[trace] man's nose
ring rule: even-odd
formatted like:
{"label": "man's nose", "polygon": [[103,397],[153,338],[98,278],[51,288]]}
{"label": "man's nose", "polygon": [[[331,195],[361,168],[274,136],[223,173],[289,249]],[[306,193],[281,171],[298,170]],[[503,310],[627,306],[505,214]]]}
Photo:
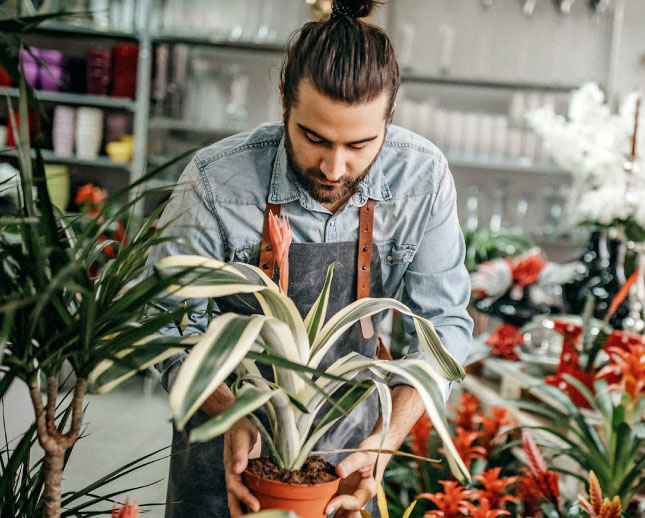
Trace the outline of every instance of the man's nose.
{"label": "man's nose", "polygon": [[343,149],[339,147],[327,150],[321,161],[320,168],[328,181],[337,181],[346,174],[346,163]]}

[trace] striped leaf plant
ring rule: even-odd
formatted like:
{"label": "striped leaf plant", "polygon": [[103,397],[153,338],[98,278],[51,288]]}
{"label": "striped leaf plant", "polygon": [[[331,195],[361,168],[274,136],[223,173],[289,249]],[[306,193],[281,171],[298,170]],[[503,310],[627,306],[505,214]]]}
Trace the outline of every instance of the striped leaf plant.
{"label": "striped leaf plant", "polygon": [[[223,413],[191,431],[191,440],[204,441],[224,433],[240,418],[247,416],[254,421],[271,453],[272,459],[277,466],[292,469],[300,468],[318,440],[334,424],[374,391],[378,394],[382,415],[382,440],[389,427],[392,402],[386,380],[393,375],[401,375],[417,390],[434,425],[442,439],[451,469],[459,480],[469,480],[469,474],[452,441],[446,424],[444,380],[461,380],[466,373],[443,346],[431,322],[412,313],[408,307],[394,299],[363,298],[352,303],[325,321],[334,265],[329,266],[321,293],[304,320],[295,305],[261,269],[244,263],[225,263],[199,256],[180,255],[163,258],[156,266],[159,276],[179,276],[190,267],[190,275],[199,277],[167,289],[179,299],[218,297],[251,292],[257,299],[264,313],[251,315],[225,313],[211,321],[206,331],[198,340],[180,369],[170,393],[170,406],[175,425],[180,431],[213,391],[233,373],[238,375],[231,388],[236,396],[235,403]],[[351,353],[337,360],[324,371],[320,370],[320,362],[342,334],[360,319],[392,308],[412,318],[421,344],[433,365],[420,360],[406,359],[385,361]],[[273,364],[273,379],[265,379],[258,368],[258,362]],[[268,430],[252,413],[261,407],[266,408],[269,424]],[[339,389],[349,385],[347,392],[322,413]],[[376,379],[360,377],[367,369],[376,374]]]}

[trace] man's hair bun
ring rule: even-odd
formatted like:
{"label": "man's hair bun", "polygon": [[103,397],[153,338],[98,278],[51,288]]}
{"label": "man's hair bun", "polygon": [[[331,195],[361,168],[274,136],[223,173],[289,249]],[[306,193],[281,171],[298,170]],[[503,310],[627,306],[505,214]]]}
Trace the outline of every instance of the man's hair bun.
{"label": "man's hair bun", "polygon": [[376,0],[333,0],[332,5],[333,13],[337,16],[335,17],[345,16],[353,18],[362,18],[367,16],[372,12],[376,5],[382,3]]}

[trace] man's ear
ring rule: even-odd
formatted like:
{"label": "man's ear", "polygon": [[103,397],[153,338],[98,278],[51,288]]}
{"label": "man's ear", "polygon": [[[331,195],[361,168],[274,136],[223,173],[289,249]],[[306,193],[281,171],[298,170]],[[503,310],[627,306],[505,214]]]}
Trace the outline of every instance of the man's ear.
{"label": "man's ear", "polygon": [[282,110],[283,120],[286,125],[287,119],[287,109],[285,101],[283,85],[281,83],[279,86],[281,105],[282,103]]}
{"label": "man's ear", "polygon": [[387,122],[388,124],[392,123],[396,108],[396,101],[395,101],[390,112]]}

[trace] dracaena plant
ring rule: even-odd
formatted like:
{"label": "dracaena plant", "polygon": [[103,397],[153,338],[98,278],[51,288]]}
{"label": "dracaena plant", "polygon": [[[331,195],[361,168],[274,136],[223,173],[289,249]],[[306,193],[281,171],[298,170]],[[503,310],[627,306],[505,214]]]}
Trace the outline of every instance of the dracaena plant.
{"label": "dracaena plant", "polygon": [[[31,141],[27,124],[15,125],[14,108],[9,101],[10,122],[18,139],[21,194],[17,214],[0,218],[0,385],[0,399],[15,379],[20,379],[28,385],[34,410],[37,438],[44,451],[44,516],[49,517],[61,516],[61,483],[65,456],[77,440],[81,428],[83,400],[89,374],[106,360],[113,360],[112,387],[136,372],[188,346],[186,339],[169,337],[157,332],[180,318],[188,308],[178,307],[162,313],[149,311],[151,303],[170,285],[179,282],[170,276],[151,275],[142,280],[149,248],[167,238],[160,237],[164,228],[153,229],[153,224],[162,208],[157,209],[132,233],[129,241],[95,278],[90,273],[90,267],[111,241],[101,240],[106,228],[131,210],[145,194],[134,195],[133,191],[162,168],[153,171],[104,202],[98,216],[78,234],[71,218],[57,210],[52,204],[47,190],[37,128],[35,141]],[[67,430],[58,429],[55,419],[59,372],[65,361],[71,365],[76,377]],[[28,89],[22,73],[19,79],[18,112],[22,121],[27,121]],[[46,381],[46,398],[42,394],[39,380],[42,376]],[[0,490],[12,491],[8,481]]]}
{"label": "dracaena plant", "polygon": [[[185,255],[164,258],[156,265],[159,275],[174,275],[176,269],[193,268],[203,281],[201,285],[171,290],[174,296],[182,299],[218,297],[251,292],[258,300],[263,313],[254,315],[224,314],[212,320],[204,334],[194,346],[179,371],[170,393],[170,404],[175,426],[181,430],[212,392],[234,372],[238,375],[231,388],[236,397],[234,404],[223,413],[191,431],[191,440],[205,441],[223,433],[243,416],[249,416],[257,426],[276,466],[299,470],[317,442],[328,429],[374,391],[378,392],[382,413],[382,439],[388,431],[391,412],[391,396],[386,382],[389,375],[401,375],[416,388],[445,446],[445,452],[453,472],[461,481],[469,478],[468,470],[458,455],[447,428],[444,408],[443,379],[463,379],[464,371],[443,346],[431,322],[414,314],[398,300],[366,298],[357,300],[326,320],[328,301],[334,265],[329,266],[321,293],[304,320],[292,300],[259,268],[243,263],[226,263],[198,256]],[[413,319],[421,345],[433,363],[434,369],[421,360],[382,361],[351,353],[337,360],[324,371],[320,370],[320,362],[341,335],[359,320],[392,307]],[[281,257],[279,242],[288,243],[287,223],[280,229],[274,220],[274,233],[280,234],[273,247]],[[273,364],[274,380],[265,379],[258,368],[257,362]],[[349,385],[349,390],[322,416],[325,405],[339,390]],[[266,429],[253,412],[264,405],[270,426]],[[378,379],[360,378],[359,374],[367,369],[377,374]],[[278,264],[282,273],[285,264]]]}

